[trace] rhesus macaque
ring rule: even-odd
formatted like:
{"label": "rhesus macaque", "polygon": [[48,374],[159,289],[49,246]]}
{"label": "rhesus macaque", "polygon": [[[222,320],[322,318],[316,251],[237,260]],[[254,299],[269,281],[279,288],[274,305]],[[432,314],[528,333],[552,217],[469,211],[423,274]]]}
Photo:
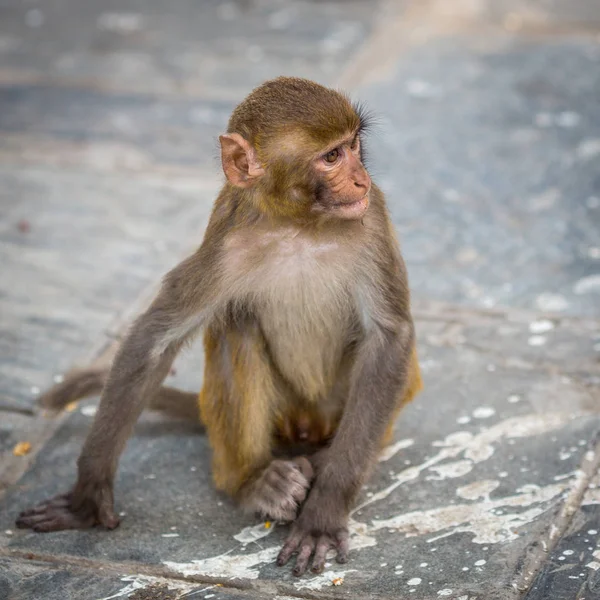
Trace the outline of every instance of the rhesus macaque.
{"label": "rhesus macaque", "polygon": [[[307,80],[281,77],[259,86],[233,111],[226,134],[220,136],[222,165],[227,180],[217,198],[201,247],[165,276],[160,292],[145,312],[132,325],[109,370],[76,374],[47,394],[46,405],[59,406],[83,394],[103,388],[99,408],[78,462],[78,477],[72,491],[22,513],[17,525],[41,532],[102,525],[112,529],[120,523],[113,507],[113,483],[120,455],[141,412],[147,405],[188,416],[195,414],[194,395],[160,387],[178,353],[199,329],[204,329],[205,367],[203,387],[199,397],[199,412],[213,451],[213,474],[216,487],[237,499],[244,508],[270,519],[294,522],[276,562],[282,566],[297,551],[294,575],[304,574],[312,556],[312,572],[323,571],[327,551],[335,548],[339,563],[348,560],[348,513],[382,445],[389,440],[396,414],[421,388],[406,272],[382,193],[372,182],[363,163],[362,135],[366,126],[365,115],[342,94]],[[310,448],[286,455],[282,450],[302,446]]]}

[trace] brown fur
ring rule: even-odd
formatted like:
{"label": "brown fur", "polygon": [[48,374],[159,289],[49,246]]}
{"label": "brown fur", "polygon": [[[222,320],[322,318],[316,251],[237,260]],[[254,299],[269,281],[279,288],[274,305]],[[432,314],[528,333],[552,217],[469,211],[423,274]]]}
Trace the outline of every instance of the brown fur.
{"label": "brown fur", "polygon": [[[339,562],[346,561],[348,550],[347,514],[381,447],[391,436],[394,420],[400,410],[421,388],[406,273],[382,192],[372,183],[361,161],[359,137],[365,120],[344,96],[305,80],[281,77],[256,89],[232,114],[227,134],[221,137],[224,170],[228,178],[215,203],[202,246],[165,277],[161,291],[148,310],[133,324],[106,379],[98,412],[78,462],[79,476],[73,492],[22,514],[18,525],[44,531],[101,524],[114,528],[119,522],[113,510],[113,482],[119,456],[142,409],[153,402],[176,354],[199,329],[204,327],[205,371],[199,406],[213,452],[213,474],[216,487],[238,498],[245,508],[278,519],[292,519],[302,507],[277,561],[283,565],[294,551],[300,551],[294,573],[303,574],[313,553],[313,572],[322,570],[327,550],[336,547]],[[304,454],[281,458],[279,450],[299,444],[313,447]],[[332,162],[325,158],[335,148]]]}

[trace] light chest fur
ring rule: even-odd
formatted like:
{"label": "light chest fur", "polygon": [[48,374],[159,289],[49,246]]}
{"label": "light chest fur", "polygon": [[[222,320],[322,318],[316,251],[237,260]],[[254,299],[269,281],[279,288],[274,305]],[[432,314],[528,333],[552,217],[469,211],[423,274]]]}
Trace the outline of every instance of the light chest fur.
{"label": "light chest fur", "polygon": [[[321,232],[317,241],[311,234],[292,227],[234,234],[226,241],[226,255],[224,263],[231,277],[230,284],[242,302],[247,303],[259,320],[272,356],[280,371],[292,386],[308,400],[317,400],[326,396],[335,379],[344,349],[349,340],[356,314],[352,290],[357,277],[356,252],[349,249],[350,236],[336,232],[326,236]],[[239,280],[239,273],[246,273],[244,280]]]}

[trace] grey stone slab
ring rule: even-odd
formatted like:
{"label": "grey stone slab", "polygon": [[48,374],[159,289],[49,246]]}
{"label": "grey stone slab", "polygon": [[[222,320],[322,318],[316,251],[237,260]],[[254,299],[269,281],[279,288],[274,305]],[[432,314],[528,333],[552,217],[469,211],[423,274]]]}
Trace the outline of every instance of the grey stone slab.
{"label": "grey stone slab", "polygon": [[563,316],[545,317],[526,311],[513,310],[483,311],[476,314],[461,306],[432,302],[418,302],[414,303],[417,319],[427,320],[428,325],[420,341],[430,346],[464,346],[478,351],[489,359],[488,369],[492,372],[499,365],[523,369],[542,368],[577,378],[583,383],[590,382],[597,384],[600,371],[600,321],[592,319],[572,318]]}
{"label": "grey stone slab", "polygon": [[[217,600],[241,600],[251,597],[242,591],[226,589],[214,584],[198,584],[144,574],[119,574],[112,569],[100,565],[93,568],[74,565],[57,565],[33,559],[12,559],[0,557],[0,600],[173,600],[213,598]],[[267,598],[253,593],[251,598]]]}
{"label": "grey stone slab", "polygon": [[36,146],[38,162],[43,158],[45,148],[39,149],[40,140],[53,155],[65,153],[64,161],[68,160],[68,148],[78,148],[80,153],[96,153],[97,160],[96,168],[112,164],[116,169],[151,170],[165,170],[169,168],[210,169],[217,171],[218,135],[225,130],[229,116],[234,106],[232,102],[186,100],[135,94],[109,94],[94,90],[46,85],[5,85],[0,87],[0,150],[8,159],[21,160],[21,146],[27,141]]}
{"label": "grey stone slab", "polygon": [[600,44],[588,39],[548,39],[533,41],[500,35],[485,37],[432,36],[427,44],[404,49],[387,76],[362,86],[355,94],[374,110],[381,120],[368,147],[373,175],[387,193],[393,218],[400,232],[416,298],[439,299],[477,307],[508,305],[544,311],[598,316],[599,271],[600,185],[597,168],[600,157]]}
{"label": "grey stone slab", "polygon": [[[154,568],[165,567],[180,575],[243,582],[258,588],[266,581],[278,586],[281,593],[397,598],[401,594],[425,600],[448,593],[450,597],[514,598],[512,584],[531,545],[548,532],[561,509],[582,483],[576,474],[600,426],[599,407],[589,401],[598,388],[584,388],[573,378],[543,369],[498,365],[490,371],[490,358],[469,342],[482,336],[474,325],[464,330],[465,343],[437,343],[447,324],[427,320],[418,324],[426,391],[400,416],[395,442],[360,497],[360,508],[353,514],[351,562],[343,566],[332,563],[323,575],[294,579],[288,569],[272,565],[287,528],[278,526],[266,529],[263,524],[241,514],[230,501],[214,491],[210,482],[208,444],[192,424],[164,420],[154,414],[144,416],[127,448],[119,472],[116,496],[118,510],[126,514],[116,531],[63,532],[46,535],[20,531],[2,541],[8,552],[49,553],[98,560],[138,562]],[[67,488],[73,480],[75,460],[91,420],[79,412],[71,417],[38,458],[32,470],[6,496],[0,507],[0,530],[11,528],[19,509]],[[193,388],[199,378],[196,347],[178,366],[176,380]]]}
{"label": "grey stone slab", "polygon": [[[174,179],[158,175],[120,175],[108,168],[104,173],[81,169],[12,166],[6,165],[0,169],[0,205],[3,215],[0,225],[0,254],[2,258],[2,279],[0,283],[0,405],[32,409],[39,390],[50,386],[54,377],[77,365],[84,366],[115,338],[130,309],[140,310],[137,300],[156,285],[161,276],[199,243],[219,182],[209,175]],[[0,490],[16,479],[51,434],[54,423],[4,411],[0,415]],[[19,441],[31,443],[31,455],[14,457],[11,451]]]}
{"label": "grey stone slab", "polygon": [[[4,215],[0,227],[3,268],[3,277],[0,289],[0,368],[3,395],[26,402],[34,396],[30,386],[47,387],[53,373],[60,373],[80,360],[88,361],[85,351],[98,342],[114,321],[139,295],[200,241],[218,184],[216,180],[180,181],[127,178],[123,176],[48,169],[6,169],[0,170],[3,183],[0,200]],[[24,234],[18,227],[25,219],[30,230]]]}
{"label": "grey stone slab", "polygon": [[480,19],[502,24],[509,30],[517,31],[523,27],[532,27],[542,31],[551,28],[568,31],[574,28],[595,31],[600,27],[600,11],[596,0],[504,0],[500,2],[492,0],[485,0],[477,4],[477,11]]}
{"label": "grey stone slab", "polygon": [[600,475],[596,475],[583,499],[582,506],[573,518],[568,529],[552,551],[526,597],[526,600],[593,600],[600,596]]}
{"label": "grey stone slab", "polygon": [[355,49],[367,36],[376,3],[352,2],[284,2],[273,0],[258,2],[198,2],[178,0],[167,5],[158,1],[141,4],[137,1],[80,3],[54,0],[36,8],[10,0],[3,5],[0,29],[3,79],[29,80],[50,79],[94,86],[204,96],[242,97],[253,86],[268,78],[285,73],[330,80],[348,60]]}

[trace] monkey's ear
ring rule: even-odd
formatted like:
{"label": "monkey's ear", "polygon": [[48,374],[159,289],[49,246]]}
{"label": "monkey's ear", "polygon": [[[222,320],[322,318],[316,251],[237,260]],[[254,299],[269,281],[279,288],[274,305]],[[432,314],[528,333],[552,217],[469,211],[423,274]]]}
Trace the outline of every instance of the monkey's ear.
{"label": "monkey's ear", "polygon": [[240,134],[236,133],[224,134],[219,137],[221,148],[222,168],[229,182],[233,185],[239,187],[246,188],[250,186],[265,173],[264,168],[260,165],[254,149]]}

